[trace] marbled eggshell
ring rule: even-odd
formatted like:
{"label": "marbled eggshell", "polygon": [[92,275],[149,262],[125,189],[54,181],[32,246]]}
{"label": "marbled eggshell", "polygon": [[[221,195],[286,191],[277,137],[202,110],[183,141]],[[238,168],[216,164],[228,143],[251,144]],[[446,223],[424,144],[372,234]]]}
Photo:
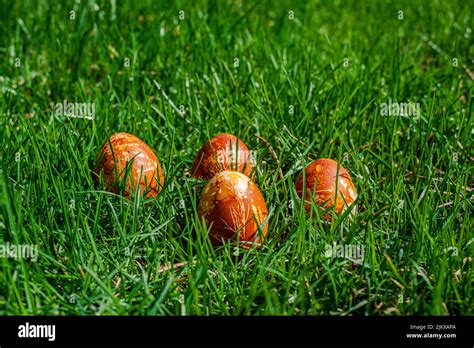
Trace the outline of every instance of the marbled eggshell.
{"label": "marbled eggshell", "polygon": [[[305,210],[309,212],[311,208],[312,197],[316,204],[326,209],[334,205],[334,211],[338,214],[342,213],[345,209],[355,201],[357,197],[357,192],[350,176],[346,169],[339,165],[339,175],[338,172],[338,163],[331,159],[318,159],[310,164],[305,168],[306,176]],[[295,187],[300,198],[303,197],[303,172],[298,177]],[[330,214],[324,216],[328,221],[332,218]],[[337,186],[337,196],[336,193],[336,184]]]}
{"label": "marbled eggshell", "polygon": [[248,248],[254,243],[257,247],[262,242],[267,233],[268,225],[266,219],[268,215],[268,210],[264,199],[260,191],[254,182],[248,177],[240,172],[232,171],[224,171],[215,175],[207,184],[202,193],[198,208],[199,216],[204,218],[209,229],[211,241],[214,246],[219,246],[228,240],[239,242],[239,245]]}
{"label": "marbled eggshell", "polygon": [[250,155],[250,151],[246,145],[241,140],[230,134],[220,134],[205,143],[199,151],[193,162],[192,172],[195,178],[200,178],[208,180],[218,173],[227,170],[239,171],[248,176],[250,175],[254,164]]}
{"label": "marbled eggshell", "polygon": [[[136,136],[126,133],[116,133],[106,140],[100,150],[97,156],[98,162],[94,170],[93,175],[96,185],[99,185],[101,172],[102,172],[104,183],[107,190],[112,192],[116,192],[116,177],[123,180],[127,171],[127,164],[132,166],[123,191],[123,195],[129,197],[139,182],[142,193],[144,193],[146,198],[156,196],[160,191],[164,183],[164,178],[160,163],[155,154],[148,145]],[[130,163],[133,159],[133,164]]]}

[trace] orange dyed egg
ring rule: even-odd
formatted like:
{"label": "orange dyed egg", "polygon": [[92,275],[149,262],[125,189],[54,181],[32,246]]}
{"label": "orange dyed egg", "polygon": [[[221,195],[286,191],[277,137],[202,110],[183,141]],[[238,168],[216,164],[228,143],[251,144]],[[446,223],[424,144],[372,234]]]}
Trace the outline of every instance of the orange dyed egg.
{"label": "orange dyed egg", "polygon": [[[315,203],[325,209],[333,206],[336,213],[340,214],[350,205],[356,200],[357,196],[356,190],[351,178],[346,169],[339,165],[339,173],[338,170],[338,163],[331,159],[319,159],[309,164],[305,169],[306,188],[305,199],[305,209],[308,213],[311,209],[311,203],[313,198]],[[303,173],[301,173],[298,178],[295,186],[299,197],[303,197]],[[324,216],[328,221],[332,218],[329,213]]]}
{"label": "orange dyed egg", "polygon": [[141,191],[146,198],[156,196],[160,191],[164,183],[164,178],[160,163],[155,154],[146,143],[133,135],[126,133],[116,133],[106,140],[100,150],[97,157],[98,162],[94,170],[93,175],[96,185],[100,184],[100,176],[103,175],[103,180],[107,191],[116,192],[121,182],[123,195],[129,197],[139,184]]}
{"label": "orange dyed egg", "polygon": [[241,243],[242,247],[249,248],[253,243],[258,246],[263,240],[267,233],[268,227],[266,219],[268,215],[268,210],[264,199],[260,191],[254,182],[248,177],[240,172],[232,171],[224,171],[215,175],[207,184],[202,193],[198,208],[198,213],[200,217],[204,217],[208,228],[212,244],[218,246],[229,240]]}
{"label": "orange dyed egg", "polygon": [[203,145],[196,157],[193,164],[192,171],[195,178],[200,178],[208,180],[218,173],[227,170],[232,170],[241,172],[249,176],[253,168],[253,164],[248,147],[234,136],[229,134],[221,134],[214,137]]}

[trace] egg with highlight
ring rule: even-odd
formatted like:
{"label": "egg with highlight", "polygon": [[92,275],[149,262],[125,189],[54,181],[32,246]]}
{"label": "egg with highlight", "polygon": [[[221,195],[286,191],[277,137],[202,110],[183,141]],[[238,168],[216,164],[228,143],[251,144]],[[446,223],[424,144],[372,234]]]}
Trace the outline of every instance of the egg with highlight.
{"label": "egg with highlight", "polygon": [[268,211],[264,198],[256,184],[248,176],[236,171],[224,171],[215,175],[207,184],[202,193],[198,207],[198,213],[200,217],[204,218],[212,244],[216,247],[230,240],[233,243],[237,242],[238,245],[247,248],[253,245],[259,247],[268,232],[268,225],[267,221]]}
{"label": "egg with highlight", "polygon": [[229,170],[241,172],[250,177],[254,165],[250,150],[245,143],[233,135],[227,134],[221,134],[214,137],[205,143],[199,151],[195,158],[193,163],[192,172],[195,178],[201,178],[204,180],[208,180],[218,173],[224,171]]}
{"label": "egg with highlight", "polygon": [[154,197],[159,193],[164,183],[164,177],[160,163],[156,155],[148,145],[136,136],[122,132],[111,135],[104,143],[97,156],[97,164],[93,172],[93,177],[96,185],[99,186],[102,179],[107,191],[116,193],[119,189],[124,196],[130,197],[131,193],[139,187],[145,198]]}
{"label": "egg with highlight", "polygon": [[[301,173],[298,178],[295,185],[297,193],[300,198],[304,196],[304,207],[308,213],[311,209],[311,204],[313,200],[319,206],[326,210],[333,206],[335,214],[341,214],[357,199],[357,192],[348,171],[334,160],[324,158],[314,161],[305,168],[305,174]],[[331,220],[334,216],[329,212],[324,215],[325,220]],[[303,192],[305,186],[305,192]]]}

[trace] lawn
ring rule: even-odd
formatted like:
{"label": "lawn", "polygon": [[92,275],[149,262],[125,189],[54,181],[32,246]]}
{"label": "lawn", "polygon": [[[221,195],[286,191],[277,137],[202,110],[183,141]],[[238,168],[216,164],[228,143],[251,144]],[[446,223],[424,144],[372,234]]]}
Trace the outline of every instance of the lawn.
{"label": "lawn", "polygon": [[[29,247],[38,258],[0,255],[0,315],[473,315],[473,259],[474,246],[473,191],[474,130],[472,88],[474,76],[473,1],[210,1],[74,1],[7,1],[2,2],[0,46],[0,242],[4,251]],[[213,136],[224,132],[236,135],[248,145],[257,160],[255,180],[269,208],[268,235],[262,248],[238,252],[230,244],[214,249],[196,209],[204,183],[191,177],[192,162],[203,143]],[[128,198],[95,187],[92,175],[98,151],[108,136],[124,131],[142,138],[156,152],[165,173],[165,186],[157,197],[144,200],[138,193]],[[356,215],[343,214],[330,224],[317,214],[306,214],[295,190],[295,180],[304,167],[317,158],[334,158],[350,172],[358,193]],[[91,103],[94,117],[71,117],[57,109],[63,103]],[[327,247],[337,245],[363,248],[364,259],[326,255]]]}

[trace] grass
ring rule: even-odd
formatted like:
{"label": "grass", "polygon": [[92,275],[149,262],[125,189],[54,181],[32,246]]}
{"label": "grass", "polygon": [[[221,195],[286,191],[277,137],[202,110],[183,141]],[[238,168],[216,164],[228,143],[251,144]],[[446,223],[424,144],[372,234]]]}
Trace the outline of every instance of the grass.
{"label": "grass", "polygon": [[[212,0],[192,2],[131,1],[114,5],[115,1],[50,2],[4,1],[1,12],[0,109],[0,243],[38,246],[39,260],[0,258],[0,315],[272,315],[430,315],[473,315],[473,148],[472,83],[473,75],[472,6],[462,1],[375,1],[249,2]],[[224,132],[238,135],[258,156],[256,179],[270,210],[269,235],[263,249],[246,251],[236,260],[229,245],[215,251],[196,212],[203,183],[190,177],[191,164],[200,146],[211,136]],[[159,196],[145,203],[138,193],[130,200],[95,188],[91,174],[97,152],[107,136],[120,131],[136,134],[155,150],[166,173],[165,187]],[[310,161],[324,156],[338,160],[351,174],[358,191],[358,212],[351,221],[345,214],[329,227],[320,217],[306,215],[293,187],[297,176]],[[96,103],[95,120],[69,118],[54,113],[54,104],[65,101]],[[365,257],[361,266],[345,258],[325,258],[325,245],[365,245]],[[383,102],[420,103],[420,117],[381,116]],[[257,134],[273,145],[285,177],[280,180],[277,165],[266,145],[257,139]]]}

